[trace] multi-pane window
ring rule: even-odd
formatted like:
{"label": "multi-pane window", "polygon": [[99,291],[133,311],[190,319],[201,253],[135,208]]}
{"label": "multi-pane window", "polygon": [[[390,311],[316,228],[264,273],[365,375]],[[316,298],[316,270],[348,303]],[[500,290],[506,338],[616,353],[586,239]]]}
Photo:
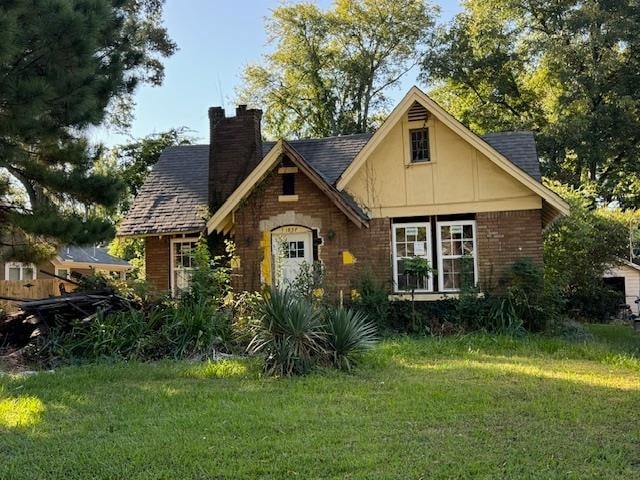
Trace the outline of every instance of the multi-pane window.
{"label": "multi-pane window", "polygon": [[431,275],[419,277],[410,274],[406,271],[405,264],[406,260],[411,258],[418,257],[430,261],[431,255],[431,232],[429,223],[399,223],[393,225],[393,260],[394,286],[396,291],[409,291],[413,289],[424,292],[432,290],[432,279]]}
{"label": "multi-pane window", "polygon": [[475,222],[471,220],[463,221],[438,222],[437,238],[438,246],[438,274],[440,291],[456,291],[466,284],[475,284],[477,277],[475,229]]}
{"label": "multi-pane window", "polygon": [[303,241],[289,241],[285,246],[284,250],[284,254],[285,258],[305,258],[305,250],[304,246],[305,242]]}
{"label": "multi-pane window", "polygon": [[36,267],[32,264],[28,264],[17,262],[9,262],[5,264],[5,279],[13,281],[27,281],[36,279]]}
{"label": "multi-pane window", "polygon": [[182,291],[186,289],[190,286],[192,277],[195,270],[195,263],[194,256],[198,241],[194,240],[181,239],[172,241],[172,287],[173,293],[177,295]]}
{"label": "multi-pane window", "polygon": [[430,161],[429,140],[429,133],[427,128],[422,128],[418,129],[414,129],[410,130],[411,162],[426,162]]}
{"label": "multi-pane window", "polygon": [[55,273],[56,275],[60,277],[69,279],[70,277],[70,273],[68,269],[60,269],[56,268]]}

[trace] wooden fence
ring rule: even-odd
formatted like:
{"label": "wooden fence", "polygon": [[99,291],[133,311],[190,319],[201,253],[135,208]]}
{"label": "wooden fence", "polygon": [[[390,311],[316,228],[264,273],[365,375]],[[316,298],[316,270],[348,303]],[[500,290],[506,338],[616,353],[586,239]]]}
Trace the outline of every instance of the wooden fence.
{"label": "wooden fence", "polygon": [[[0,280],[0,297],[8,297],[24,299],[42,299],[54,296],[60,296],[60,284],[64,284],[65,291],[68,292],[75,290],[76,286],[65,281],[53,278],[54,279],[39,279],[27,281],[16,281]],[[0,299],[0,309],[10,312],[17,310],[15,303]]]}

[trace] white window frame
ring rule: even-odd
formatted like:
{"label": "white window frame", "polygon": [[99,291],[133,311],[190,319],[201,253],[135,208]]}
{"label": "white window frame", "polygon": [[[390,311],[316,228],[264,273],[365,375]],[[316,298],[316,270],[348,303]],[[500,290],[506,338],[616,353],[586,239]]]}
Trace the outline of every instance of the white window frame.
{"label": "white window frame", "polygon": [[440,292],[459,292],[461,289],[444,289],[443,261],[445,259],[452,259],[463,258],[465,255],[451,255],[443,256],[442,249],[442,242],[441,227],[458,225],[462,226],[471,225],[472,227],[473,240],[474,278],[474,284],[477,285],[478,281],[478,260],[477,241],[476,220],[454,220],[450,221],[438,221],[436,224],[437,258],[438,268],[438,287]]}
{"label": "white window frame", "polygon": [[172,295],[175,295],[179,292],[176,292],[175,277],[175,245],[181,243],[198,243],[199,238],[195,237],[187,237],[183,238],[172,238],[170,241],[170,283]]}
{"label": "white window frame", "polygon": [[9,270],[12,268],[19,268],[20,272],[19,277],[21,278],[17,281],[24,281],[24,270],[30,268],[33,272],[33,278],[28,280],[37,280],[37,269],[35,265],[31,263],[15,262],[6,262],[5,265],[5,279],[9,281]]}
{"label": "white window frame", "polygon": [[67,274],[64,278],[69,279],[71,279],[71,269],[66,267],[55,267],[55,269],[54,274],[57,276],[61,276],[60,274],[60,270],[66,270]]}
{"label": "white window frame", "polygon": [[[392,223],[392,250],[393,272],[393,285],[394,293],[407,293],[407,290],[399,290],[397,281],[398,277],[398,270],[397,265],[399,259],[397,255],[396,240],[396,228],[425,227],[426,229],[426,254],[423,258],[429,261],[429,264],[432,266],[433,253],[431,230],[431,222],[412,222],[410,223]],[[429,273],[427,280],[427,289],[416,289],[415,293],[429,293],[433,292],[433,274]],[[413,258],[411,257],[400,257],[403,258]]]}

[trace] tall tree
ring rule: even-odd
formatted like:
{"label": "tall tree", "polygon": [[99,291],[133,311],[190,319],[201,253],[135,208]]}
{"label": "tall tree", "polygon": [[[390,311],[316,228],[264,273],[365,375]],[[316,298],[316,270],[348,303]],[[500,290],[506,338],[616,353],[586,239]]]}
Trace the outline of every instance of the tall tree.
{"label": "tall tree", "polygon": [[[29,242],[7,242],[5,238],[49,238],[64,242],[89,242],[104,239],[114,233],[111,222],[102,218],[92,218],[85,205],[116,206],[124,185],[119,179],[96,171],[93,164],[98,155],[81,133],[88,127],[101,124],[111,112],[115,122],[126,123],[128,101],[140,81],[158,85],[164,76],[161,58],[173,54],[175,47],[161,23],[163,0],[8,0],[0,3],[0,168],[25,190],[28,200],[24,205],[15,204],[6,188],[0,190],[0,231],[0,238],[12,248],[8,254],[14,257],[29,256]],[[17,230],[23,234],[16,237],[7,234],[7,230]]]}
{"label": "tall tree", "polygon": [[265,110],[264,119],[266,133],[273,137],[291,137],[326,136],[370,131],[387,104],[386,90],[397,83],[417,62],[428,43],[434,25],[433,16],[435,9],[423,0],[392,0],[381,2],[374,0],[336,0],[331,10],[323,11],[310,2],[276,8],[267,23],[270,44],[274,46],[273,51],[265,55],[261,65],[250,65],[245,69],[240,99]]}
{"label": "tall tree", "polygon": [[627,207],[640,205],[640,42],[637,32],[640,27],[640,5],[632,0],[466,0],[462,11],[448,28],[440,33],[436,48],[423,61],[423,79],[435,86],[434,95],[461,120],[479,131],[526,128],[537,131],[545,175],[576,186],[593,182],[601,198],[607,201],[616,200]]}

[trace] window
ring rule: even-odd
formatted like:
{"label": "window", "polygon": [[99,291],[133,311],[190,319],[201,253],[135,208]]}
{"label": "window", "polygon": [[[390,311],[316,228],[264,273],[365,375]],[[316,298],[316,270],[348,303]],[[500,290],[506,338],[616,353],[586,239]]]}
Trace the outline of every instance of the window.
{"label": "window", "polygon": [[171,242],[171,249],[172,253],[171,262],[171,287],[174,295],[179,295],[181,291],[187,289],[190,285],[195,267],[194,255],[198,242],[196,239],[173,239]]}
{"label": "window", "polygon": [[406,291],[411,291],[414,287],[416,292],[428,292],[433,290],[433,280],[431,275],[420,278],[405,273],[403,264],[405,259],[409,258],[418,257],[431,261],[431,236],[430,223],[399,223],[393,225],[393,263],[394,287],[397,292]]}
{"label": "window", "polygon": [[305,254],[304,241],[291,241],[284,247],[284,254],[285,258],[305,258]]}
{"label": "window", "polygon": [[409,130],[410,136],[411,158],[411,162],[426,162],[430,161],[429,138],[429,133],[428,128],[421,128],[419,129],[413,129]]}
{"label": "window", "polygon": [[17,262],[9,262],[5,264],[5,279],[13,281],[24,281],[35,280],[37,277],[37,270],[34,264],[28,264]]}
{"label": "window", "polygon": [[67,269],[62,269],[56,268],[55,270],[55,274],[60,277],[69,279],[70,277],[70,271]]}
{"label": "window", "polygon": [[282,176],[283,185],[282,192],[283,195],[295,195],[295,173],[284,173]]}
{"label": "window", "polygon": [[457,221],[438,222],[437,227],[438,257],[438,275],[440,291],[458,291],[466,280],[477,284],[477,262],[475,232],[475,221],[471,220]]}

